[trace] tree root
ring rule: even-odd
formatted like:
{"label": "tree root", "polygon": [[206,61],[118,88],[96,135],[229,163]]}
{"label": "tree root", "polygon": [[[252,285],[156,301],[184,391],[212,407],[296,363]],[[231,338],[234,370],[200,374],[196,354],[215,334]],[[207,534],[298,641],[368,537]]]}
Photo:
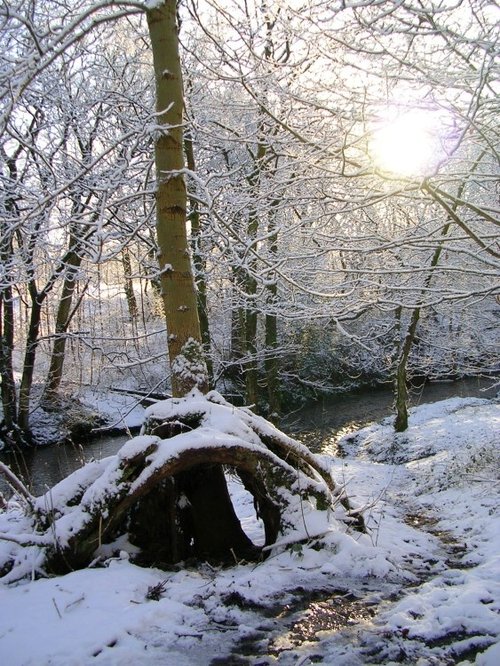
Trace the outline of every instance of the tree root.
{"label": "tree root", "polygon": [[[204,396],[196,392],[185,398],[169,400],[150,408],[144,430],[149,432],[127,442],[112,460],[89,464],[58,484],[44,496],[35,500],[34,514],[46,530],[35,539],[45,551],[44,569],[55,574],[89,566],[101,544],[110,543],[126,532],[131,542],[142,549],[145,563],[163,566],[194,557],[210,561],[232,563],[235,559],[255,560],[267,556],[277,544],[295,543],[336,527],[363,529],[362,518],[356,522],[347,499],[336,487],[325,464],[301,444],[283,434],[269,423],[246,410],[235,408],[214,392]],[[253,497],[257,515],[264,522],[265,542],[264,547],[256,547],[244,533],[232,506],[223,472],[227,468],[234,470]],[[331,519],[335,507],[336,520]],[[308,530],[309,521],[315,528]]]}

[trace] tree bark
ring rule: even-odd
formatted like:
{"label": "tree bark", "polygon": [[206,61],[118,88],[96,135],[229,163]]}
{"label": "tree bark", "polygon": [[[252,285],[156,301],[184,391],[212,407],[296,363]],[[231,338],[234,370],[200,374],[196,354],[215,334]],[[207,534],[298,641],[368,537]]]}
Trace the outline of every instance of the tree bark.
{"label": "tree bark", "polygon": [[[395,385],[395,397],[396,417],[394,423],[395,432],[404,432],[408,427],[408,399],[407,376],[407,365],[411,349],[416,336],[416,332],[421,313],[421,309],[418,305],[412,311],[408,328],[403,343],[396,368]],[[424,289],[428,289],[432,281],[434,270],[438,264],[443,248],[443,241],[451,226],[451,221],[443,227],[441,234],[441,240],[438,246],[433,253],[430,264],[430,271],[424,282]]]}
{"label": "tree bark", "polygon": [[[66,335],[71,319],[71,312],[73,299],[77,278],[77,273],[82,261],[82,257],[74,251],[67,259],[67,269],[63,284],[57,312],[54,333],[55,336],[52,350],[48,375],[44,393],[44,399],[50,402],[54,400],[59,390],[62,378],[65,357],[66,343]],[[74,241],[70,241],[70,248],[74,245]]]}
{"label": "tree bark", "polygon": [[[163,301],[168,330],[168,349],[172,373],[172,392],[174,396],[184,395],[197,385],[204,391],[207,387],[206,365],[204,378],[200,367],[205,366],[201,344],[201,334],[197,310],[197,302],[186,228],[186,188],[184,178],[183,133],[183,88],[179,54],[175,0],[167,0],[146,12],[153,55],[157,104],[157,121],[155,147],[155,158],[157,178],[156,206],[157,212],[157,232]],[[194,343],[192,365],[188,370],[183,348],[191,339]],[[190,371],[195,366],[201,370]],[[195,352],[196,344],[200,349]]]}
{"label": "tree bark", "polygon": [[[275,313],[278,305],[278,290],[276,281],[275,281],[267,287],[267,297],[268,305],[274,313],[267,313],[265,319],[265,335],[266,357],[265,363],[269,408],[269,414],[268,418],[274,423],[278,423],[280,418],[281,406],[281,390],[279,382],[279,371],[280,363],[276,354],[276,350],[278,346],[278,324],[277,317]],[[269,220],[268,229],[272,234],[269,240],[269,252],[272,257],[276,257],[278,250],[278,232],[276,224],[276,212],[275,207],[277,202],[274,202],[271,210],[269,213]]]}
{"label": "tree bark", "polygon": [[[157,122],[155,148],[155,158],[157,177],[156,210],[162,293],[168,332],[168,349],[172,375],[172,393],[174,397],[183,396],[195,387],[204,392],[208,389],[208,375],[203,350],[203,343],[198,313],[198,304],[187,235],[187,195],[184,177],[183,128],[183,88],[178,43],[177,0],[166,0],[146,12],[153,55],[157,101]],[[186,535],[189,542],[193,538],[199,556],[218,559],[229,550],[246,552],[251,545],[242,528],[232,506],[221,465],[205,465],[188,476],[182,475],[176,481],[179,497],[183,492],[190,500],[191,534]],[[215,528],[209,529],[209,518],[217,521]],[[178,508],[170,506],[169,512],[174,512]]]}
{"label": "tree bark", "polygon": [[36,355],[39,339],[39,334],[41,319],[41,309],[43,301],[39,298],[39,294],[36,291],[32,293],[31,311],[28,329],[21,381],[19,393],[19,402],[18,423],[19,427],[25,434],[29,441],[31,437],[29,423],[31,390],[33,383],[34,370]]}
{"label": "tree bark", "polygon": [[130,253],[127,247],[124,247],[121,256],[124,273],[124,288],[131,325],[136,326],[138,315],[138,306],[133,287],[132,268],[131,264]]}
{"label": "tree bark", "polygon": [[13,296],[11,285],[7,285],[0,290],[0,372],[1,384],[0,384],[3,413],[3,424],[7,432],[11,432],[17,425],[17,400],[12,361],[12,356],[14,345],[14,339],[13,335],[14,331]]}
{"label": "tree bark", "polygon": [[[0,286],[0,389],[3,412],[3,420],[2,425],[5,431],[4,439],[16,441],[18,436],[17,411],[17,398],[13,367],[14,335],[15,323],[13,301],[14,296],[12,286],[8,281]],[[5,210],[13,219],[18,216],[17,206],[14,194],[18,176],[16,161],[22,150],[19,146],[14,155],[9,158],[2,147],[2,157],[5,161],[8,168],[10,184],[6,186],[7,193],[5,203]],[[13,232],[7,217],[0,221],[0,261],[5,268],[13,259]]]}
{"label": "tree bark", "polygon": [[[198,315],[200,323],[201,335],[204,348],[209,380],[213,379],[213,365],[211,357],[211,342],[208,313],[207,287],[205,274],[206,272],[206,262],[202,252],[201,244],[202,240],[202,232],[199,206],[198,201],[193,197],[189,197],[189,219],[191,226],[191,240],[193,255],[193,261],[195,272],[195,279],[197,290]],[[187,162],[187,167],[191,173],[196,171],[193,143],[190,133],[186,131],[184,143]]]}
{"label": "tree bark", "polygon": [[[249,253],[246,262],[246,266],[242,269],[244,290],[247,302],[244,312],[245,327],[244,332],[245,354],[247,358],[245,368],[246,402],[253,406],[255,412],[259,414],[259,388],[258,381],[259,377],[257,357],[258,347],[257,339],[258,317],[256,302],[257,284],[254,274],[257,268],[255,257]],[[257,201],[259,196],[259,187],[261,179],[263,164],[266,154],[266,148],[261,135],[257,148],[252,172],[247,179],[255,200]],[[247,236],[251,244],[255,242],[259,229],[259,212],[254,208],[249,211],[247,226]],[[258,132],[262,133],[262,122]]]}
{"label": "tree bark", "polygon": [[405,337],[397,365],[395,381],[396,409],[396,417],[394,423],[394,428],[396,432],[404,432],[408,427],[408,398],[407,375],[407,365],[409,356],[415,337],[417,327],[420,316],[420,308],[415,308],[412,312],[410,322]]}
{"label": "tree bark", "polygon": [[[182,450],[158,466],[153,463],[156,446],[152,444],[132,457],[122,459],[116,471],[116,480],[111,491],[100,488],[100,479],[96,480],[97,489],[91,502],[81,504],[80,497],[82,490],[79,486],[75,497],[67,497],[66,505],[57,507],[62,516],[80,502],[81,508],[76,528],[63,546],[49,548],[46,561],[47,569],[55,573],[64,573],[72,569],[86,566],[101,543],[108,543],[125,530],[150,558],[147,563],[174,563],[187,557],[234,564],[235,559],[255,560],[260,557],[261,548],[255,546],[240,528],[228,495],[226,482],[213,488],[212,470],[222,473],[222,464],[236,469],[248,490],[252,493],[265,526],[266,545],[273,545],[280,531],[288,528],[285,517],[290,499],[296,495],[297,469],[264,448],[253,448],[244,443],[235,443],[231,446],[208,446]],[[331,495],[310,473],[301,480],[302,497],[314,497],[316,504],[327,509],[332,503]],[[178,499],[183,494],[191,506],[188,521],[184,521],[185,532],[178,531],[178,513],[170,513],[171,506],[178,507]],[[131,490],[131,485],[149,465],[153,468],[146,481]],[[46,530],[50,533],[53,516],[47,514]],[[53,528],[57,535],[57,517]]]}

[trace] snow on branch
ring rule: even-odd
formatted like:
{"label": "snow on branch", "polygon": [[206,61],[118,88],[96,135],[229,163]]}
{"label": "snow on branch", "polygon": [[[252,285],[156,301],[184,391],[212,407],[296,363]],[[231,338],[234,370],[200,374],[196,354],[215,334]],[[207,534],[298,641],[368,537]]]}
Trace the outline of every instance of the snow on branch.
{"label": "snow on branch", "polygon": [[[161,490],[167,479],[174,479],[203,465],[233,468],[255,500],[266,527],[266,551],[256,548],[257,552],[268,553],[276,542],[282,546],[302,539],[304,535],[318,535],[334,530],[363,529],[362,519],[355,525],[349,513],[351,508],[342,492],[337,490],[327,465],[303,445],[282,433],[271,424],[247,409],[234,407],[214,390],[205,396],[195,387],[188,396],[160,401],[148,408],[142,434],[129,440],[117,454],[101,461],[89,463],[63,480],[38,499],[30,497],[39,520],[34,528],[32,516],[20,535],[2,525],[2,538],[20,547],[35,546],[43,550],[43,569],[57,573],[88,566],[101,544],[111,543],[118,533],[129,530],[129,517],[140,503]],[[0,553],[0,571],[6,568]],[[33,535],[26,533],[32,527]]]}
{"label": "snow on branch", "polygon": [[8,466],[1,462],[0,463],[0,472],[6,479],[11,488],[23,498],[28,504],[32,509],[33,507],[35,498],[33,496],[26,487],[23,483],[12,471]]}

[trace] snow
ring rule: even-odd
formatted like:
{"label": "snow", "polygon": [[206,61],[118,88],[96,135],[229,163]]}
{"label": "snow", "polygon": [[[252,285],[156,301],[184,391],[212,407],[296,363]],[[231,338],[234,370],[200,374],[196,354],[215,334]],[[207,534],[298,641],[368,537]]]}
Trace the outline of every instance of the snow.
{"label": "snow", "polygon": [[[454,663],[463,666],[496,666],[500,661],[500,524],[498,439],[500,406],[495,400],[454,399],[411,409],[409,431],[394,435],[388,420],[341,439],[342,458],[325,453],[321,457],[354,504],[363,508],[369,534],[340,531],[337,521],[317,523],[314,511],[308,524],[309,544],[274,549],[267,561],[221,569],[206,565],[169,571],[139,568],[129,560],[130,544],[120,542],[118,556],[108,558],[104,565],[53,578],[0,584],[0,663],[11,666],[164,664],[198,666],[218,663],[347,665],[408,663],[423,666]],[[227,439],[250,437],[250,446],[261,446],[255,429],[237,419],[226,404],[217,404],[215,395],[208,411],[200,396],[192,395],[204,417],[199,440],[205,447],[208,432],[224,423]],[[119,454],[80,473],[83,496],[105,469],[112,475],[113,464],[142,450],[145,437],[161,451],[164,442],[145,435],[131,440]],[[229,481],[238,514],[251,538],[262,539],[262,527],[255,519],[252,500],[235,479]],[[0,533],[29,535],[31,524],[12,499],[9,512],[0,513]],[[299,637],[298,626],[316,621],[315,593],[326,620],[309,635]],[[326,621],[337,608],[352,608],[364,611],[341,624]],[[62,507],[66,498],[64,480],[52,490],[53,507]],[[161,402],[148,410],[148,416],[168,416],[169,404]],[[26,556],[26,574],[37,567],[35,547]],[[0,553],[11,550],[14,544],[0,540]],[[159,600],[150,599],[153,587],[160,586]]]}
{"label": "snow", "polygon": [[128,428],[135,428],[142,425],[144,418],[144,409],[141,405],[137,396],[114,393],[108,391],[88,390],[81,389],[80,400],[87,406],[92,407],[106,418],[108,424],[107,427]]}
{"label": "snow", "polygon": [[146,0],[144,3],[146,10],[151,10],[159,8],[164,4],[164,0]]}
{"label": "snow", "polygon": [[[177,381],[181,380],[188,385],[202,387],[207,385],[207,381],[208,375],[202,345],[196,340],[192,338],[188,338],[175,358],[172,363],[171,369],[173,377],[177,377]],[[177,309],[183,311],[188,309],[187,306],[181,305]]]}
{"label": "snow", "polygon": [[236,437],[249,443],[260,445],[260,440],[251,428],[241,420],[242,410],[237,410],[224,400],[217,392],[213,391],[206,396],[196,389],[194,389],[187,400],[183,398],[160,401],[152,405],[145,410],[145,420],[154,419],[160,421],[172,418],[173,415],[184,416],[195,413],[200,414],[200,425],[204,427],[234,435]]}

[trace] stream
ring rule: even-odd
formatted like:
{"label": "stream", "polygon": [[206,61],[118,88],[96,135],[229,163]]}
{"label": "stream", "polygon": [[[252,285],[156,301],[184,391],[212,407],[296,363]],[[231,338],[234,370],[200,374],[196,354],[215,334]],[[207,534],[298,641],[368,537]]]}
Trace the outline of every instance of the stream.
{"label": "stream", "polygon": [[[331,451],[340,437],[371,423],[390,415],[393,401],[392,389],[387,388],[372,388],[350,394],[322,399],[287,416],[280,426],[285,432],[305,443],[312,451],[317,452],[327,448]],[[35,495],[42,493],[90,459],[100,459],[114,454],[127,441],[128,435],[102,437],[84,444],[44,447],[20,453],[0,454],[0,461],[6,463],[22,478]],[[413,391],[411,397],[411,406],[429,402],[434,402],[455,396],[462,397],[472,396],[490,398],[496,394],[497,388],[490,388],[495,379],[466,379],[460,381],[431,383]],[[3,478],[0,478],[0,493],[10,494]]]}
{"label": "stream", "polygon": [[[405,653],[401,645],[406,636],[398,632],[381,632],[366,628],[378,614],[413,589],[442,574],[446,568],[455,573],[463,566],[457,555],[466,551],[466,545],[448,533],[434,529],[435,516],[407,512],[406,519],[412,526],[435,535],[437,541],[431,557],[421,559],[413,553],[405,565],[413,576],[411,586],[370,577],[321,579],[317,585],[310,587],[299,584],[269,606],[255,604],[237,592],[221,596],[221,604],[227,607],[227,614],[241,611],[254,613],[247,616],[249,624],[241,634],[237,631],[234,640],[227,642],[227,653],[199,663],[215,666],[240,666],[281,664],[337,663],[324,659],[324,651],[338,649],[340,655],[344,654],[344,644],[352,645],[357,654],[368,657],[370,664],[386,664],[388,654],[403,655],[395,660],[402,661]],[[393,399],[392,390],[383,388],[366,390],[351,394],[322,399],[289,415],[282,424],[282,429],[316,451],[335,452],[339,437],[391,415]],[[99,459],[114,454],[129,437],[123,435],[96,439],[82,446],[59,446],[35,449],[22,456],[0,454],[0,460],[7,462],[25,479],[34,494],[40,494],[91,458]],[[491,388],[494,380],[469,380],[433,383],[414,391],[411,396],[411,406],[453,397],[494,397],[499,387]],[[423,656],[422,663],[458,663],[454,660],[440,661],[441,639],[428,643],[410,637],[404,647]],[[238,629],[229,620],[227,625],[220,623],[220,606],[214,621],[210,620],[210,631],[223,632]],[[479,631],[477,645],[472,643],[473,658],[480,651],[484,638]],[[456,635],[452,633],[444,638],[444,645],[461,644]],[[200,603],[208,618],[212,617],[213,606]],[[0,490],[5,491],[5,484],[0,477]]]}

